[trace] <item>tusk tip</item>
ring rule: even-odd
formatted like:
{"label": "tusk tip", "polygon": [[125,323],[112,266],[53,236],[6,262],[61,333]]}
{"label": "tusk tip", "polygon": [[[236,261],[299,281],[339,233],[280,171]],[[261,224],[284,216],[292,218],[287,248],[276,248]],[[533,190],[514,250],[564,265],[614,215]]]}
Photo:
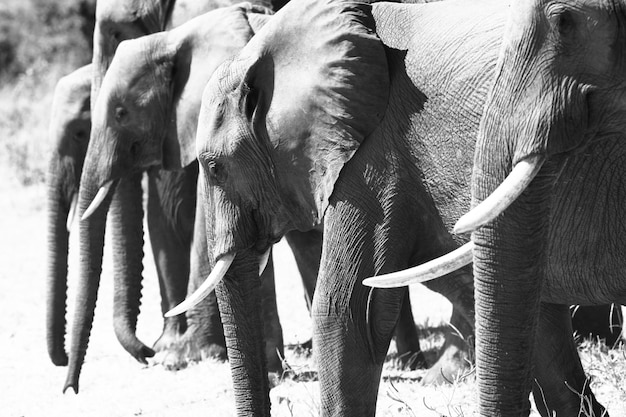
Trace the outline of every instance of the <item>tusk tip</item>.
{"label": "tusk tip", "polygon": [[381,288],[379,287],[380,283],[379,280],[376,279],[376,277],[371,277],[363,280],[363,285],[376,288]]}

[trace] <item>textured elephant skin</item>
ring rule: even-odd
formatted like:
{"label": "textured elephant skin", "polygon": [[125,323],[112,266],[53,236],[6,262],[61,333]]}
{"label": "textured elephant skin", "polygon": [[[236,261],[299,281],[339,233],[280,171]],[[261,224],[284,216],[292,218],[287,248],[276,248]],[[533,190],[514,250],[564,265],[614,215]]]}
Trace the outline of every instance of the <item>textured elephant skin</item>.
{"label": "textured elephant skin", "polygon": [[[219,68],[208,84],[203,99],[197,143],[202,174],[209,185],[204,205],[213,209],[214,258],[253,247],[259,251],[290,228],[304,229],[324,217],[324,247],[314,305],[314,346],[320,365],[322,415],[373,415],[382,362],[401,304],[402,290],[367,290],[359,283],[364,277],[416,265],[451,250],[468,238],[450,235],[453,223],[470,207],[470,183],[475,143],[488,94],[493,82],[509,6],[500,2],[465,3],[452,1],[428,5],[373,4],[371,11],[377,34],[384,46],[384,70],[374,64],[382,59],[356,24],[348,29],[352,37],[344,36],[342,23],[370,13],[342,0],[315,3],[288,4],[256,35],[233,61]],[[595,276],[584,245],[577,245],[559,229],[552,229],[548,254],[550,262],[541,305],[537,302],[537,335],[523,346],[535,362],[536,396],[543,392],[546,401],[538,407],[543,415],[571,413],[581,400],[573,391],[582,392],[596,413],[602,410],[590,391],[574,346],[569,303],[620,301],[583,286],[576,297],[567,281],[577,275]],[[575,204],[550,212],[553,223],[573,221],[586,226],[575,230],[601,240],[621,236],[621,229],[608,230],[615,217],[589,216],[596,207],[597,178],[610,183],[619,164],[597,164],[597,152],[588,158],[572,158],[557,181],[557,201],[567,201],[566,196],[582,196],[587,203],[581,211]],[[428,285],[452,300],[462,335],[471,336],[474,317],[471,273],[465,269]],[[341,39],[362,67],[357,69],[342,61],[336,45],[327,39]],[[602,251],[608,244],[599,241],[596,254],[617,272],[623,262]],[[521,389],[504,405],[528,403],[528,391]],[[614,295],[616,278],[599,276],[598,281]],[[298,26],[289,16],[306,16],[307,27]],[[335,69],[317,68],[315,60],[334,63]],[[342,81],[331,78],[344,66],[348,68]],[[493,325],[490,321],[477,321],[481,332]],[[620,197],[606,193],[598,201],[615,198],[617,207]],[[368,54],[357,48],[368,44]],[[485,394],[507,387],[501,384]],[[359,23],[369,28],[367,17]],[[595,191],[581,189],[591,184]],[[615,147],[603,155],[614,155]],[[380,102],[384,108],[371,108]]]}

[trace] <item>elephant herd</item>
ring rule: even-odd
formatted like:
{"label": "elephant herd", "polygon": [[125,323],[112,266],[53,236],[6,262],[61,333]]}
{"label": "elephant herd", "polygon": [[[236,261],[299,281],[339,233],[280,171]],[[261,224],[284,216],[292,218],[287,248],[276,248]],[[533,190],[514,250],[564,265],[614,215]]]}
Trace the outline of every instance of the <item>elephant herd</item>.
{"label": "elephant herd", "polygon": [[[626,163],[626,9],[624,0],[517,0],[448,0],[427,4],[369,3],[350,0],[294,0],[284,3],[195,0],[97,0],[92,63],[61,79],[56,88],[50,132],[55,142],[49,170],[49,259],[47,332],[49,356],[55,365],[69,366],[64,390],[77,390],[95,310],[107,220],[114,250],[114,332],[124,348],[141,363],[152,357],[170,369],[207,356],[228,357],[232,372],[237,415],[270,416],[268,372],[281,372],[282,332],[276,309],[271,246],[285,236],[295,256],[313,322],[313,348],[318,364],[321,416],[374,416],[383,362],[394,333],[400,350],[421,355],[406,285],[419,281],[448,298],[454,307],[450,322],[459,334],[449,333],[441,355],[424,382],[441,382],[465,371],[474,339],[481,416],[528,416],[531,392],[546,400],[536,404],[541,415],[606,415],[590,389],[575,346],[570,305],[579,303],[578,317],[599,312],[591,305],[626,304],[626,281],[623,277],[626,223],[620,220],[622,196],[626,199]],[[151,348],[135,335],[141,297],[144,205],[165,315],[163,333]],[[74,217],[79,217],[80,270],[69,352],[65,352],[68,236]]]}

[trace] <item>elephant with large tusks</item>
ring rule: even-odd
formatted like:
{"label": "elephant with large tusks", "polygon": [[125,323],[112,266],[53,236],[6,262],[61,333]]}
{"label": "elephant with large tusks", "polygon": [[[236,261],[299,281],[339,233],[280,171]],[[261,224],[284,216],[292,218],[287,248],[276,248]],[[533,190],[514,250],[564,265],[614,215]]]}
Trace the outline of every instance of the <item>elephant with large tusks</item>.
{"label": "elephant with large tusks", "polygon": [[[625,233],[622,211],[625,199],[626,157],[626,3],[622,1],[571,1],[527,0],[512,4],[492,85],[478,131],[471,184],[472,210],[457,221],[456,232],[473,232],[465,253],[470,253],[476,281],[477,371],[481,415],[529,415],[529,391],[546,402],[536,401],[541,415],[606,415],[606,411],[593,397],[572,341],[568,304],[626,303],[626,281],[623,277]],[[387,286],[401,280],[404,284],[434,277],[421,275],[413,277],[415,271],[404,271],[393,277],[377,277],[367,281],[375,286]],[[437,261],[429,266],[445,270],[447,263]]]}
{"label": "elephant with large tusks", "polygon": [[[478,124],[487,88],[471,88],[474,82],[489,86],[506,11],[499,3],[480,3],[469,10],[461,1],[430,5],[366,4],[348,1],[302,1],[290,2],[263,27],[233,60],[219,67],[205,88],[197,135],[198,159],[206,186],[204,204],[215,267],[202,289],[216,288],[220,305],[226,305],[225,334],[228,348],[238,352],[231,360],[238,415],[270,415],[259,321],[258,268],[266,251],[289,230],[309,230],[324,221],[324,244],[313,309],[315,353],[318,357],[322,415],[374,415],[383,361],[407,290],[368,290],[360,281],[375,273],[392,271],[437,257],[464,242],[447,232],[453,221],[469,206],[469,196],[455,191],[467,188],[474,142],[471,134]],[[452,322],[467,339],[473,335],[473,280],[468,267],[430,285],[453,302]],[[436,373],[462,369],[467,354],[464,342],[451,338]],[[169,314],[179,313],[197,301],[195,295]],[[445,150],[440,145],[455,142]]]}

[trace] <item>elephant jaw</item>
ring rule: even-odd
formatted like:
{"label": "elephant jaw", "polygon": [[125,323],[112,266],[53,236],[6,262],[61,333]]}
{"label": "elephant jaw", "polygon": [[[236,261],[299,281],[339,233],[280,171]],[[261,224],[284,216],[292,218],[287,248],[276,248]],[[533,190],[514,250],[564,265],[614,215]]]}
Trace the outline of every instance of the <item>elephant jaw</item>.
{"label": "elephant jaw", "polygon": [[474,231],[491,222],[502,213],[511,204],[520,196],[536,176],[545,161],[544,155],[532,155],[519,161],[504,181],[483,201],[459,219],[454,227],[454,232],[458,234]]}
{"label": "elephant jaw", "polygon": [[[541,155],[533,155],[518,162],[507,177],[497,189],[473,209],[460,218],[454,228],[455,233],[472,232],[492,221],[520,196],[536,176],[545,161],[545,157]],[[362,284],[373,287],[388,288],[400,287],[416,283],[422,283],[443,276],[460,268],[472,262],[474,245],[471,241],[461,247],[445,255],[418,266],[402,271],[365,279]]]}
{"label": "elephant jaw", "polygon": [[88,218],[94,213],[104,200],[107,196],[113,184],[112,180],[104,184],[99,190],[87,209],[86,209],[81,218],[82,222]]}

